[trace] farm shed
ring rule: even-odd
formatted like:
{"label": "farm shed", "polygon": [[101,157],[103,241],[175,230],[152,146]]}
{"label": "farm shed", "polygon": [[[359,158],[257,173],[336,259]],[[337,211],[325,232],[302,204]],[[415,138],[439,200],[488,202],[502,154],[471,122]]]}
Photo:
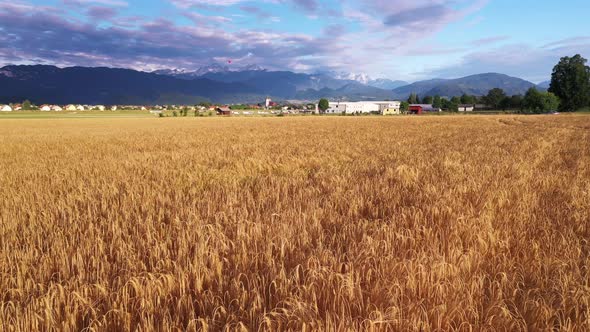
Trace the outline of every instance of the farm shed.
{"label": "farm shed", "polygon": [[216,109],[216,113],[219,115],[224,115],[228,116],[231,115],[231,109],[229,107],[225,106],[223,107],[217,107]]}
{"label": "farm shed", "polygon": [[474,111],[474,105],[470,104],[462,104],[458,106],[458,111],[461,112],[470,112]]}

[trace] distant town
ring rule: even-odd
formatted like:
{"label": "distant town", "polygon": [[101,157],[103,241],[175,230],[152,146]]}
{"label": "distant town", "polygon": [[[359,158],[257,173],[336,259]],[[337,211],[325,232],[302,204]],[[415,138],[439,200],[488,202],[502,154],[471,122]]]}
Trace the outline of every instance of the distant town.
{"label": "distant town", "polygon": [[[423,114],[427,112],[443,112],[442,108],[435,107],[431,104],[408,104],[406,109],[402,109],[403,101],[384,101],[328,102],[328,109],[320,110],[319,104],[289,104],[277,103],[267,99],[266,104],[213,105],[206,103],[195,105],[158,105],[150,106],[128,105],[83,105],[79,104],[57,105],[45,104],[39,105],[29,104],[24,107],[25,103],[0,105],[0,111],[4,112],[23,111],[55,112],[114,111],[145,111],[154,114],[163,114],[167,111],[186,116],[189,111],[194,114],[221,115],[225,116],[238,115],[268,115],[291,114],[312,114],[375,115]],[[466,105],[462,104],[458,106],[457,112],[473,112],[478,106],[481,111],[490,108],[485,105],[470,104]]]}
{"label": "distant town", "polygon": [[190,114],[196,116],[205,116],[218,115],[222,116],[243,115],[268,115],[310,114],[345,115],[418,115],[430,113],[451,112],[468,112],[472,113],[483,112],[488,113],[492,112],[507,111],[519,113],[536,113],[556,111],[559,101],[550,94],[531,88],[524,97],[520,95],[508,96],[500,88],[494,88],[485,96],[472,96],[464,94],[460,97],[447,98],[438,96],[426,96],[422,98],[415,94],[411,94],[406,101],[393,100],[377,101],[350,101],[330,100],[323,98],[316,103],[285,101],[274,101],[268,97],[262,102],[255,104],[213,104],[209,102],[201,102],[195,105],[104,105],[70,104],[65,105],[47,104],[36,105],[27,100],[21,103],[0,105],[0,112],[24,111],[55,112],[116,111],[144,111],[160,116],[186,116]]}

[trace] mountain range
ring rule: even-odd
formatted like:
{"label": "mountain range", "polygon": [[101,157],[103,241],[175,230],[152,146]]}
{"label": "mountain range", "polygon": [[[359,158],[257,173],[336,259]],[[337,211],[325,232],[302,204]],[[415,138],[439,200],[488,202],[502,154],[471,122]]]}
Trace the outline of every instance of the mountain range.
{"label": "mountain range", "polygon": [[500,88],[504,90],[507,95],[525,94],[527,90],[536,85],[528,81],[502,74],[494,73],[485,73],[483,74],[473,75],[456,79],[435,79],[418,82],[394,89],[392,96],[395,98],[406,98],[410,93],[415,93],[421,96],[433,96],[437,95],[446,97],[459,96],[463,94],[474,95],[479,96],[487,94],[490,89],[495,88]]}
{"label": "mountain range", "polygon": [[204,101],[219,103],[260,103],[268,96],[276,100],[289,100],[314,101],[324,97],[336,100],[363,100],[406,99],[411,92],[421,95],[459,96],[463,94],[485,95],[491,88],[500,87],[509,95],[525,93],[528,88],[535,87],[533,83],[517,78],[495,73],[480,74],[457,79],[436,79],[411,83],[383,79],[373,80],[366,76],[325,73],[308,74],[285,71],[268,71],[256,66],[234,68],[218,65],[203,67],[195,71],[177,70],[159,70],[155,72],[144,72],[127,69],[75,67],[61,68],[45,65],[11,65],[0,68],[0,103],[19,102],[28,99],[37,104],[44,103],[65,104],[69,103],[92,104],[135,104],[139,105],[162,104],[192,104]]}

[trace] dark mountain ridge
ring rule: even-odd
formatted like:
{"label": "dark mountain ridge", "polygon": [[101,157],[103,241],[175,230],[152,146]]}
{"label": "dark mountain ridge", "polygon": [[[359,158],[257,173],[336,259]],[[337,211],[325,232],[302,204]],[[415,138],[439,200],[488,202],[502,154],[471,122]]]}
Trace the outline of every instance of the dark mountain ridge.
{"label": "dark mountain ridge", "polygon": [[[126,69],[99,67],[75,67],[61,68],[45,65],[13,65],[0,68],[0,103],[20,102],[27,99],[35,103],[46,103],[65,104],[69,103],[90,104],[131,104],[142,105],[165,104],[193,104],[202,101],[210,101],[216,103],[260,103],[268,96],[276,100],[316,100],[323,98],[354,101],[363,100],[405,99],[412,93],[423,95],[458,96],[463,94],[484,95],[492,88],[500,87],[509,95],[525,93],[528,88],[536,86],[531,82],[501,74],[492,73],[473,75],[457,79],[435,79],[417,82],[390,90],[367,85],[354,80],[338,79],[325,74],[305,74],[286,71],[247,70],[239,71],[211,71],[195,78],[178,78],[173,76],[182,73],[177,71],[150,73]],[[388,84],[394,81],[383,80],[381,83]]]}
{"label": "dark mountain ridge", "polygon": [[27,65],[7,66],[0,69],[0,102],[17,102],[27,99],[37,103],[54,103],[58,104],[71,103],[98,104],[132,104],[143,105],[163,103],[195,103],[205,100],[229,102],[240,102],[244,100],[259,100],[265,94],[253,87],[239,83],[225,83],[202,78],[191,80],[185,80],[127,69],[120,69],[100,67],[76,67],[60,68],[53,66],[39,65],[25,66]]}
{"label": "dark mountain ridge", "polygon": [[495,73],[485,73],[454,79],[436,79],[416,82],[409,85],[393,89],[393,98],[407,98],[411,93],[415,93],[421,96],[433,96],[438,95],[444,97],[460,96],[464,94],[480,96],[485,95],[493,88],[501,88],[509,95],[524,94],[530,88],[536,85],[526,80],[506,75]]}

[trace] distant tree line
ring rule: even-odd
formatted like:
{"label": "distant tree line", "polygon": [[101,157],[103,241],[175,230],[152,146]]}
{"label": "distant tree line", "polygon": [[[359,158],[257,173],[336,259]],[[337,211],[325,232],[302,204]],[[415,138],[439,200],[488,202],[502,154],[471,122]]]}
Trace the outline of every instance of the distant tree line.
{"label": "distant tree line", "polygon": [[513,111],[520,113],[541,113],[558,110],[564,112],[575,111],[590,106],[590,67],[586,66],[587,60],[579,55],[561,58],[560,62],[554,67],[549,91],[540,91],[533,87],[528,90],[524,95],[515,95],[509,96],[500,88],[491,89],[485,96],[477,96],[464,94],[460,97],[454,97],[450,98],[438,96],[425,96],[421,98],[413,92],[406,101],[402,103],[402,111],[408,110],[410,104],[432,104],[433,107],[449,111],[458,111],[459,104],[474,105],[480,104],[494,110]]}
{"label": "distant tree line", "polygon": [[516,95],[508,96],[502,89],[498,88],[491,89],[487,95],[481,96],[470,95],[464,94],[460,97],[454,97],[450,98],[438,96],[426,96],[422,98],[413,93],[406,101],[402,103],[402,110],[407,110],[410,104],[432,104],[433,107],[453,112],[457,112],[460,105],[480,105],[489,109],[506,111],[510,110],[522,113],[538,113],[553,110],[557,110],[559,106],[559,98],[554,94],[549,92],[539,91],[533,87],[527,91],[526,95]]}

